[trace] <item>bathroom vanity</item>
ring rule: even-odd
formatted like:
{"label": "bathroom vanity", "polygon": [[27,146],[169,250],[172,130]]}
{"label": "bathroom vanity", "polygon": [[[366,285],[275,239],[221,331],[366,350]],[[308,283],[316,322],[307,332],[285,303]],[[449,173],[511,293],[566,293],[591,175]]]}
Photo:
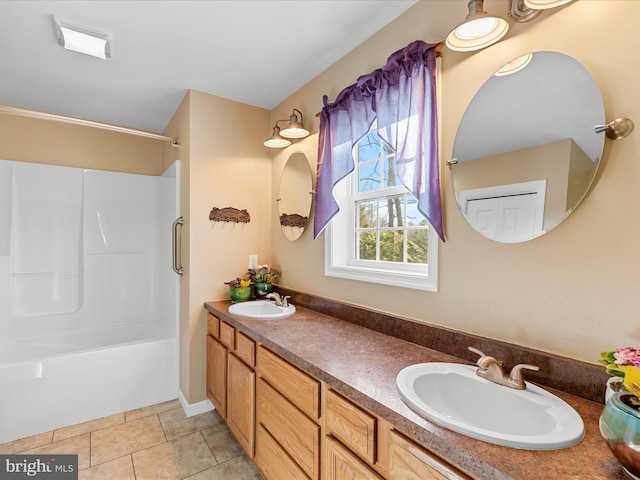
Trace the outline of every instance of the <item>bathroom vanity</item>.
{"label": "bathroom vanity", "polygon": [[576,446],[554,451],[531,451],[499,446],[472,439],[429,422],[406,405],[396,390],[395,381],[398,372],[409,365],[426,362],[468,363],[463,359],[304,307],[298,302],[294,316],[277,320],[258,320],[228,314],[229,301],[205,303],[208,321],[207,393],[235,436],[267,480],[294,479],[314,480],[365,479],[411,480],[524,479],[625,479],[621,467],[610,453],[599,433],[598,419],[603,407],[600,403],[556,390],[551,391],[572,406],[581,416],[585,425],[585,438]]}

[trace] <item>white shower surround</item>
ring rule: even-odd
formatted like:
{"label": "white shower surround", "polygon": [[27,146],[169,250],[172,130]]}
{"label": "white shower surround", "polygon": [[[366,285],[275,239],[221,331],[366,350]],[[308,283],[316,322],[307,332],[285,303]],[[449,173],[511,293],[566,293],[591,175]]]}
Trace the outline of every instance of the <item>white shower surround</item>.
{"label": "white shower surround", "polygon": [[177,215],[179,166],[177,162],[160,177],[62,167],[0,160],[0,443],[176,398],[178,394],[177,309],[178,281],[171,265],[171,226]]}

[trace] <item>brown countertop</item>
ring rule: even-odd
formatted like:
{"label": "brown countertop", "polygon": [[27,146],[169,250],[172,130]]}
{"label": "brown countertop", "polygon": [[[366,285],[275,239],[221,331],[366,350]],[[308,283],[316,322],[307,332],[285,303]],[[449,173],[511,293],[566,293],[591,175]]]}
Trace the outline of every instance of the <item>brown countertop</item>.
{"label": "brown countertop", "polygon": [[381,418],[474,478],[485,480],[515,479],[520,480],[544,480],[591,479],[622,480],[626,478],[620,465],[610,452],[600,434],[598,422],[603,408],[602,404],[545,387],[571,405],[581,416],[585,425],[585,438],[576,446],[554,451],[531,451],[499,446],[470,438],[434,424],[417,414],[403,402],[395,387],[395,380],[399,371],[412,364],[427,362],[446,362],[469,363],[458,358],[296,305],[297,312],[289,318],[274,320],[256,320],[228,314],[229,301],[205,303],[206,309],[281,356]]}

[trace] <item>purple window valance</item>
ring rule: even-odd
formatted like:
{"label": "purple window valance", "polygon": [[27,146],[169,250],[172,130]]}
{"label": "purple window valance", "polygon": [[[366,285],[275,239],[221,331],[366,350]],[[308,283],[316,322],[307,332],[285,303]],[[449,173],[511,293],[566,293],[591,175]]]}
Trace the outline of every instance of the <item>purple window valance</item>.
{"label": "purple window valance", "polygon": [[329,103],[327,96],[323,97],[324,106],[320,114],[319,143],[314,221],[314,239],[318,236],[339,209],[332,193],[333,187],[342,179],[354,170],[353,146],[368,133],[373,123],[377,118],[377,134],[396,151],[397,175],[405,187],[417,198],[419,211],[424,215],[444,242],[439,174],[438,134],[436,99],[435,66],[440,44],[428,44],[419,40],[390,55],[385,66],[359,78],[356,83],[342,90],[333,103]]}

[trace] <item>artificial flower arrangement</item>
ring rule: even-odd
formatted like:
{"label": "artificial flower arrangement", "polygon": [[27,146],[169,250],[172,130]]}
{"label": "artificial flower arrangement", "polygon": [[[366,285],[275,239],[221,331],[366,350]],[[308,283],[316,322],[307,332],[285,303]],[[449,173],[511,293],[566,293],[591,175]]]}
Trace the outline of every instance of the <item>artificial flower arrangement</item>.
{"label": "artificial flower arrangement", "polygon": [[250,283],[251,285],[251,280],[247,279],[242,279],[238,277],[224,284],[229,285],[230,289],[230,295],[232,302],[243,302],[248,300],[251,294]]}
{"label": "artificial flower arrangement", "polygon": [[[599,426],[600,432],[614,456],[622,465],[628,477],[636,479],[640,478],[640,350],[629,347],[602,352],[599,362],[605,366],[607,371],[612,377],[608,380],[605,395],[605,405],[599,420]],[[614,389],[611,383],[616,383],[619,388]],[[616,389],[620,393],[613,393]]]}
{"label": "artificial flower arrangement", "polygon": [[280,276],[280,272],[266,264],[264,265],[258,265],[257,267],[248,269],[248,273],[251,281],[254,283],[273,283],[274,279]]}
{"label": "artificial flower arrangement", "polygon": [[231,288],[236,288],[242,290],[249,287],[251,283],[251,280],[247,279],[245,280],[238,277],[237,278],[232,280],[228,282],[223,282]]}
{"label": "artificial flower arrangement", "polygon": [[[618,384],[618,391],[624,386],[631,393],[640,398],[640,349],[627,347],[625,348],[619,348],[612,351],[606,351],[601,353],[601,357],[599,363],[604,365],[608,374],[623,379]],[[611,387],[615,390],[615,385]]]}
{"label": "artificial flower arrangement", "polygon": [[230,295],[233,302],[239,302],[248,300],[251,293],[250,284],[257,284],[255,292],[258,298],[262,298],[273,290],[272,281],[280,275],[279,271],[266,264],[264,265],[258,265],[257,267],[248,269],[248,279],[241,279],[240,277],[224,283],[230,287]]}

